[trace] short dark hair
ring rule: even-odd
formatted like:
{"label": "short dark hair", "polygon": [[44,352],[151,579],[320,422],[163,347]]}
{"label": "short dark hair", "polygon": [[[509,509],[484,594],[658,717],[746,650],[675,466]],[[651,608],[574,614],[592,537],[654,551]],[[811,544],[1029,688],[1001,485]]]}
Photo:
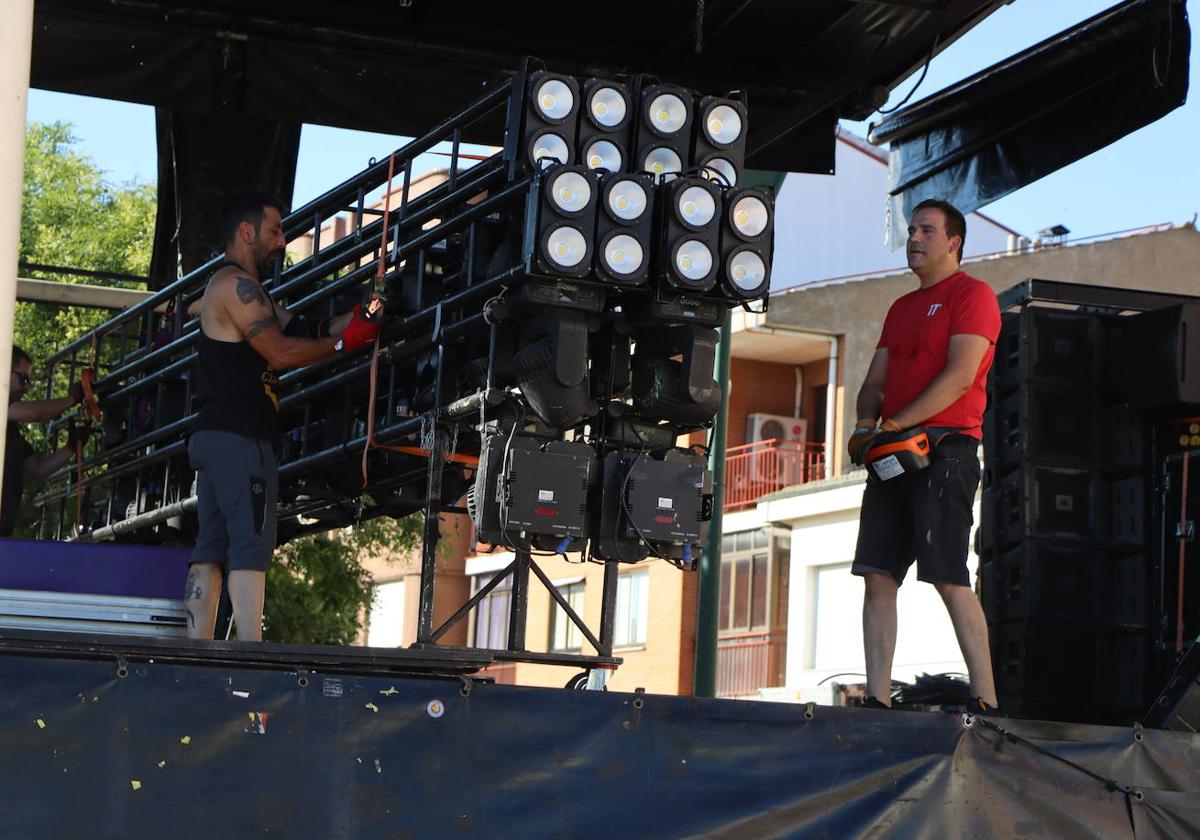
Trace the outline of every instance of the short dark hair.
{"label": "short dark hair", "polygon": [[13,345],[12,352],[11,369],[15,371],[20,364],[25,363],[32,365],[32,359],[27,352],[18,346]]}
{"label": "short dark hair", "polygon": [[953,205],[946,201],[935,199],[927,199],[920,202],[913,210],[913,215],[924,209],[938,209],[944,214],[946,232],[948,237],[960,236],[960,245],[958,251],[958,262],[962,263],[966,236],[966,221],[964,215]]}
{"label": "short dark hair", "polygon": [[219,217],[219,232],[226,247],[233,241],[240,223],[244,221],[253,225],[257,230],[263,219],[265,208],[272,207],[279,211],[281,216],[286,215],[288,206],[277,196],[266,192],[249,191],[230,195],[222,205]]}

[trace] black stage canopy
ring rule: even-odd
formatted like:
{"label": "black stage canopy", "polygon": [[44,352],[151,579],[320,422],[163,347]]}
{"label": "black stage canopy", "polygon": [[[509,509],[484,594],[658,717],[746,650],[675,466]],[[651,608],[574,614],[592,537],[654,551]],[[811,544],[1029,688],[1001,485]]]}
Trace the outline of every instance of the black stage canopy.
{"label": "black stage canopy", "polygon": [[[152,277],[173,278],[177,270],[176,229],[185,272],[206,260],[214,244],[209,221],[222,194],[233,189],[255,187],[291,196],[301,124],[306,122],[412,136],[421,134],[515,71],[525,54],[535,55],[555,70],[581,76],[647,72],[710,94],[738,88],[748,92],[752,111],[747,166],[760,169],[832,173],[836,118],[863,118],[881,103],[894,85],[1001,5],[995,0],[713,0],[611,1],[588,15],[585,6],[558,7],[521,0],[491,4],[398,0],[343,3],[270,0],[37,0],[30,84],[38,88],[153,105],[157,108],[160,206]],[[481,126],[481,136],[463,139],[496,144],[502,127]]]}

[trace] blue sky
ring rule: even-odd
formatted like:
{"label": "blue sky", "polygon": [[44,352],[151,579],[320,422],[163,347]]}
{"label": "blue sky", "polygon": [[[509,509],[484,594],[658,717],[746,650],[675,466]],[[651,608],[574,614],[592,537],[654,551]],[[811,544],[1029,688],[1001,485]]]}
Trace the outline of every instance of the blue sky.
{"label": "blue sky", "polygon": [[[1092,155],[981,209],[984,213],[1028,235],[1052,224],[1065,224],[1072,232],[1071,238],[1097,235],[1159,223],[1191,221],[1200,209],[1200,167],[1195,149],[1200,132],[1200,106],[1192,101],[1153,124]],[[28,120],[45,122],[61,120],[73,123],[83,152],[91,156],[115,184],[135,180],[153,184],[156,174],[153,110],[149,107],[36,90],[30,91]],[[1113,5],[1109,0],[1014,0],[938,56],[911,101],[918,100]],[[295,200],[298,206],[401,145],[404,138],[306,124],[302,133]],[[1193,32],[1190,80],[1193,100],[1200,98],[1200,36]],[[915,76],[898,86],[888,106],[902,99],[916,82]],[[844,123],[849,130],[865,136],[868,123]],[[428,168],[446,164],[444,158],[427,158]],[[1190,13],[1200,7],[1200,0],[1187,0]]]}

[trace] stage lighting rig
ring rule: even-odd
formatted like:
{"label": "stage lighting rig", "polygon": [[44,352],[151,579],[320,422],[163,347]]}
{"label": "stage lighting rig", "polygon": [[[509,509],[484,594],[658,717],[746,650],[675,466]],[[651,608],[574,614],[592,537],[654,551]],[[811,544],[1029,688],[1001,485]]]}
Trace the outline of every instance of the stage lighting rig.
{"label": "stage lighting rig", "polygon": [[712,478],[703,456],[684,450],[669,449],[658,458],[649,452],[611,452],[604,458],[599,521],[593,536],[593,551],[601,559],[635,563],[651,555],[669,560],[685,568],[693,568],[705,543],[705,523],[712,515]]}
{"label": "stage lighting rig", "polygon": [[747,109],[744,101],[732,97],[703,97],[698,104],[694,146],[692,159],[705,177],[715,179],[727,187],[737,186],[740,180],[743,167],[747,134]]}
{"label": "stage lighting rig", "polygon": [[560,431],[570,428],[598,412],[599,406],[590,396],[588,346],[590,333],[594,328],[594,315],[566,308],[552,308],[522,322],[520,345],[515,357],[517,383],[533,411],[543,422]]}
{"label": "stage lighting rig", "polygon": [[599,186],[600,194],[599,208],[596,214],[596,247],[595,270],[597,278],[608,283],[628,286],[644,284],[649,276],[652,247],[654,184],[649,176],[637,174],[610,173],[602,176]]}
{"label": "stage lighting rig", "polygon": [[714,329],[689,324],[672,326],[659,324],[642,326],[637,332],[632,368],[632,408],[635,414],[646,419],[675,423],[685,427],[698,427],[710,421],[715,414],[721,398],[721,389],[713,374],[718,335]]}
{"label": "stage lighting rig", "polygon": [[536,548],[561,552],[577,547],[572,544],[591,535],[591,500],[597,483],[598,465],[594,450],[585,443],[552,440],[544,442],[516,432],[515,427],[507,433],[494,429],[484,440],[475,482],[468,494],[468,509],[474,521],[477,541],[516,548]]}
{"label": "stage lighting rig", "polygon": [[527,169],[536,169],[554,162],[569,164],[575,161],[576,131],[580,102],[579,83],[572,77],[538,70],[528,74],[523,96],[514,96],[514,107],[520,107],[520,159]]}
{"label": "stage lighting rig", "polygon": [[598,175],[582,166],[552,165],[539,176],[527,199],[524,227],[524,251],[527,273],[547,276],[581,278],[591,274],[594,249],[595,219],[599,188]]}
{"label": "stage lighting rig", "polygon": [[635,123],[636,132],[634,170],[649,172],[661,181],[669,180],[690,167],[691,138],[694,104],[694,95],[683,87],[659,83],[647,77],[639,79],[638,108]]}
{"label": "stage lighting rig", "polygon": [[723,198],[724,208],[720,239],[721,266],[719,276],[722,291],[732,301],[746,301],[764,297],[769,291],[773,241],[773,199],[767,191],[756,189],[736,188],[725,191]]}
{"label": "stage lighting rig", "polygon": [[620,82],[591,78],[584,81],[577,140],[578,160],[589,169],[602,169],[612,172],[630,171],[630,127],[634,112],[628,86]]}
{"label": "stage lighting rig", "polygon": [[661,188],[658,215],[658,268],[656,273],[662,287],[692,292],[704,292],[713,288],[718,270],[718,251],[722,197],[720,188],[713,182],[697,176],[688,176],[675,179]]}

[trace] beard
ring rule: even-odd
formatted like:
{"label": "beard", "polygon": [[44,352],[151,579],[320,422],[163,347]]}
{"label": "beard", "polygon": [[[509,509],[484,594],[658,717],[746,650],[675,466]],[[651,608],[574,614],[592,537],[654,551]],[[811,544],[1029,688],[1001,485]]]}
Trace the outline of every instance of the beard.
{"label": "beard", "polygon": [[256,267],[260,277],[266,277],[272,274],[276,260],[284,255],[284,248],[278,248],[265,254],[258,254],[256,260]]}

